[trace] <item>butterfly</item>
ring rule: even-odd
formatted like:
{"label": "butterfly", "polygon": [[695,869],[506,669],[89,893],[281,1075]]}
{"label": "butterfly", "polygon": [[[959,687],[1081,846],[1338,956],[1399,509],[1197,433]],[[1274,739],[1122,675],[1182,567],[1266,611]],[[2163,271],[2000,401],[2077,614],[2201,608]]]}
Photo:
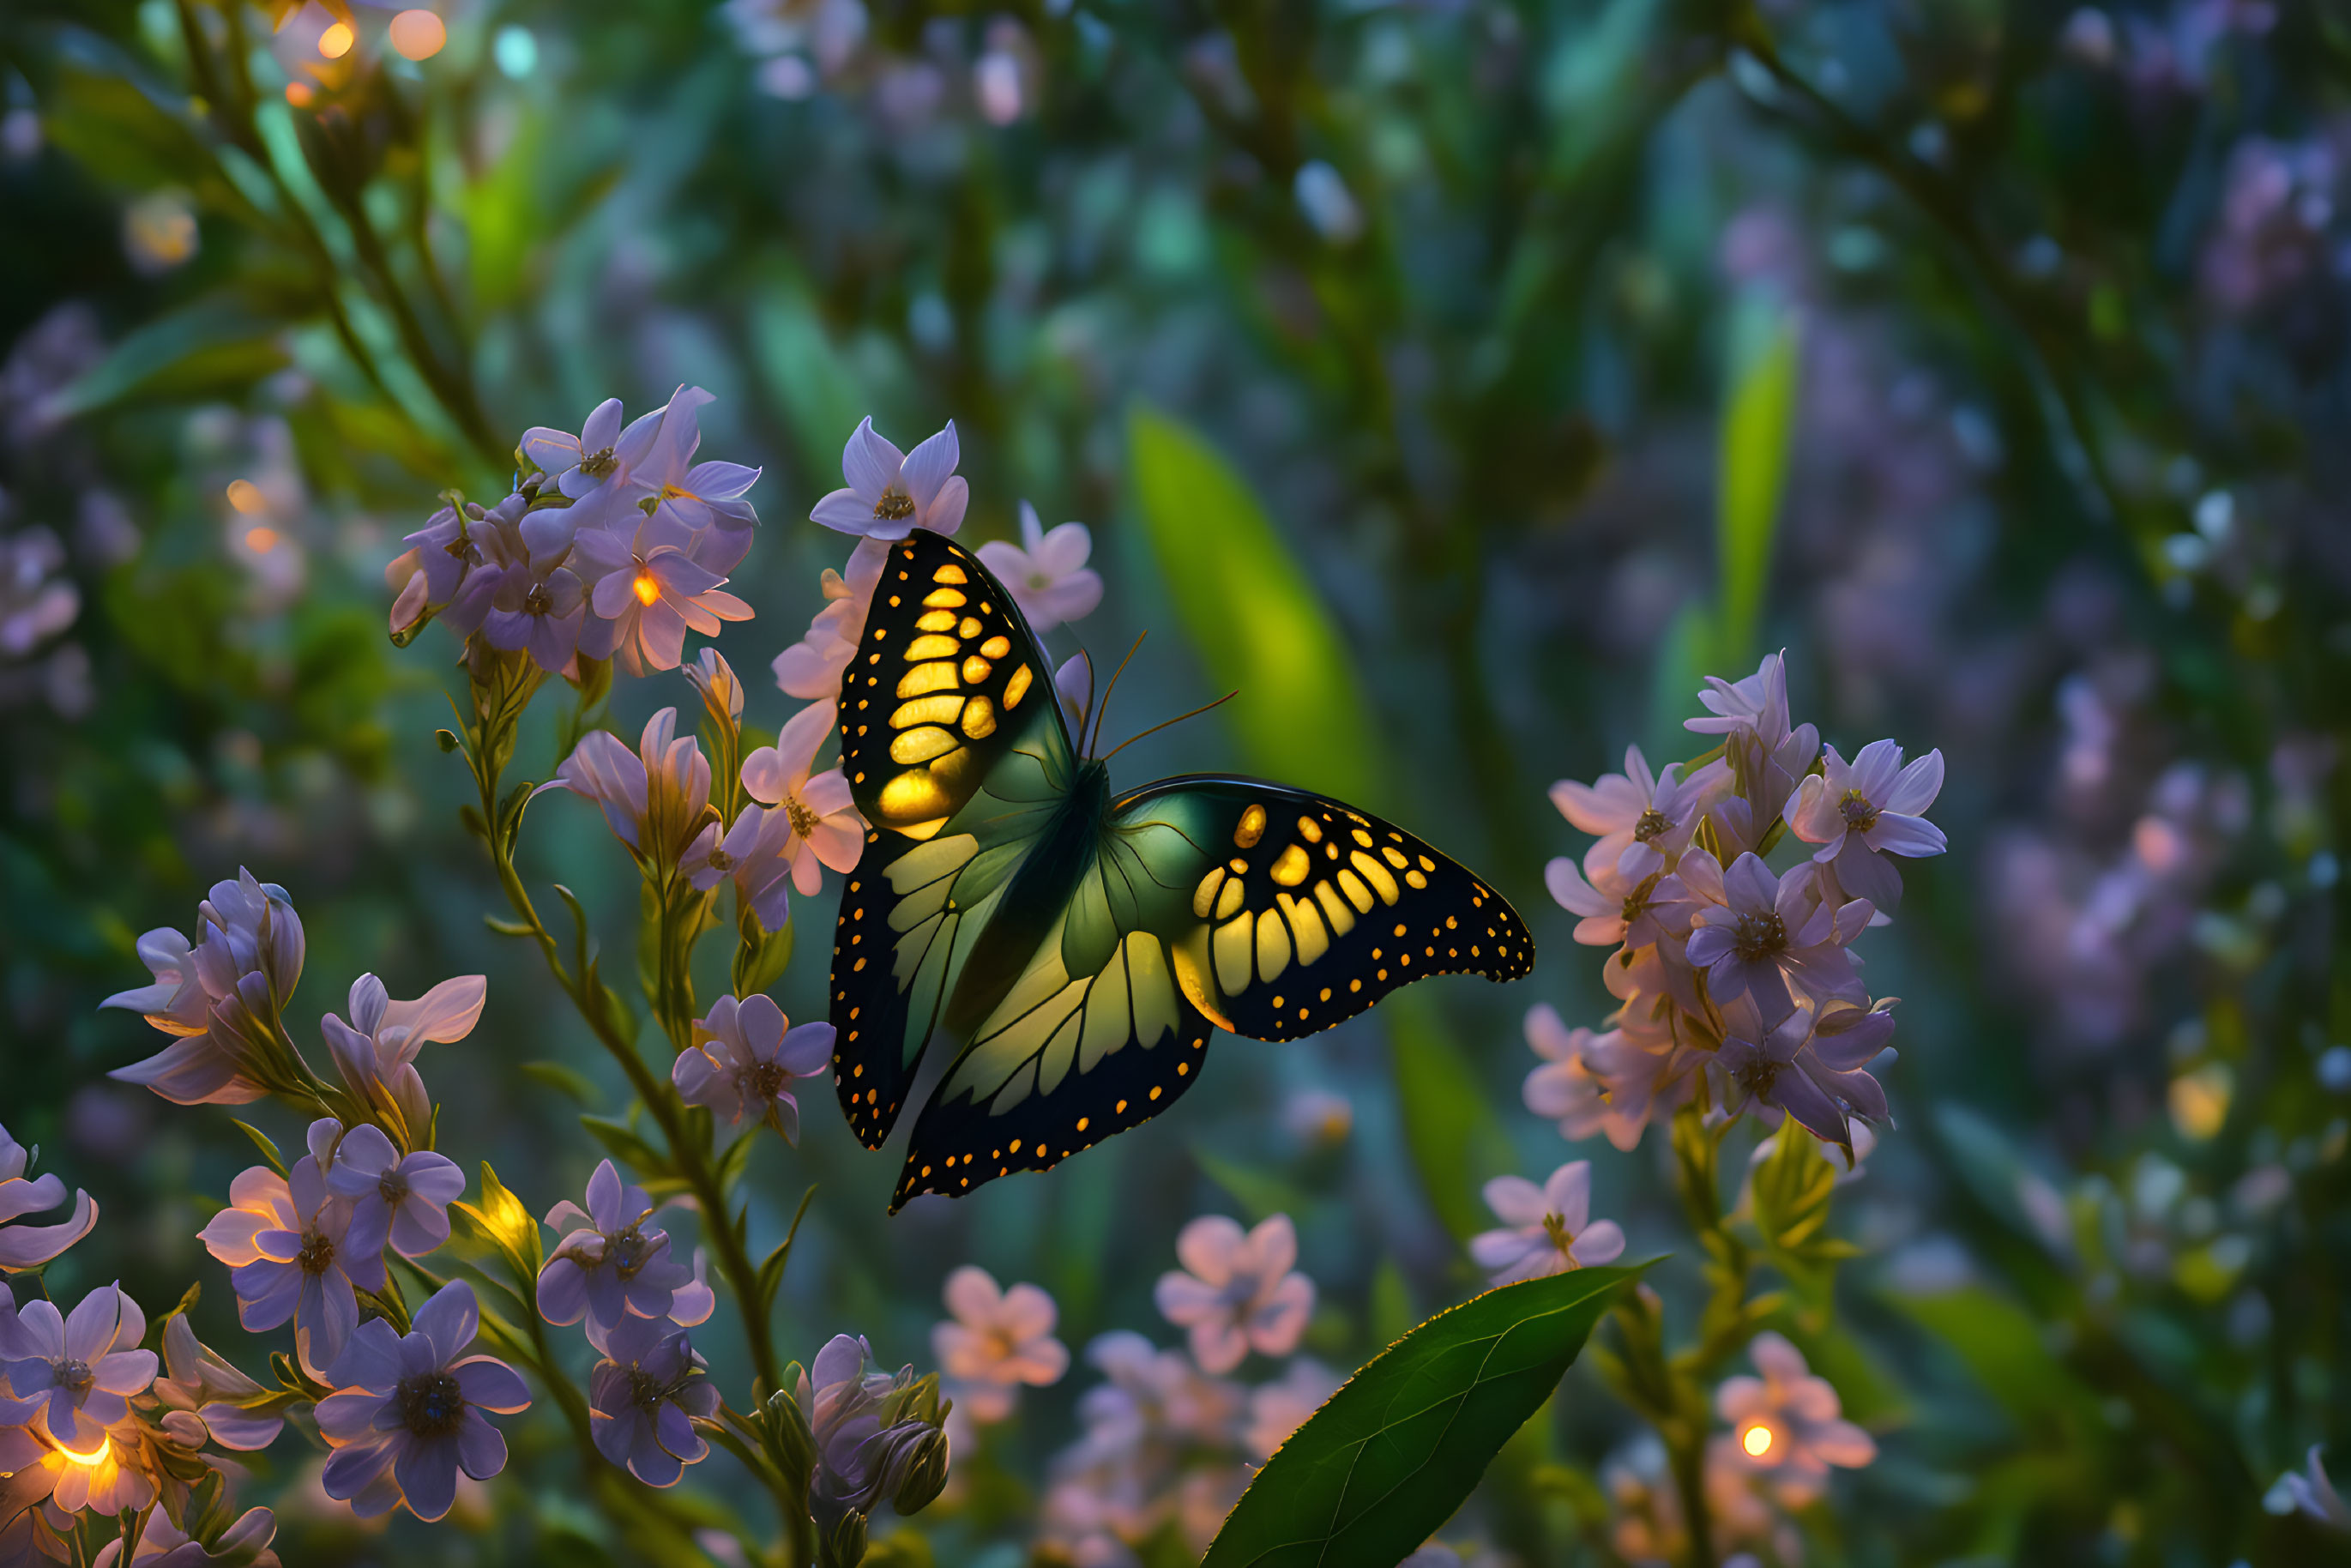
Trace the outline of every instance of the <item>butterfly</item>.
{"label": "butterfly", "polygon": [[1040,1170],[1165,1111],[1199,1079],[1214,1030],[1277,1041],[1319,1033],[1416,978],[1467,970],[1500,982],[1525,977],[1534,962],[1529,930],[1505,900],[1457,862],[1382,820],[1311,791],[1232,775],[1184,775],[1115,795],[1105,763],[1073,745],[1044,650],[1013,600],[975,556],[944,537],[920,528],[892,546],[838,704],[843,768],[870,831],[840,904],[830,977],[836,1092],[852,1129],[867,1147],[881,1147],[904,1107],[931,1036],[942,1028],[959,1047],[917,1119],[890,1211],[922,1193],[964,1194],[1015,1170]]}

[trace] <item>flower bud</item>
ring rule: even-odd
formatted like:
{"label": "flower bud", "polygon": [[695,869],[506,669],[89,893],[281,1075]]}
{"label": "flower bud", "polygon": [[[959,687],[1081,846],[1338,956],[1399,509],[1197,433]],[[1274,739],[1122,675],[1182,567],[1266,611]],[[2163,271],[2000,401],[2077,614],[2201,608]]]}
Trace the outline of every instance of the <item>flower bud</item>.
{"label": "flower bud", "polygon": [[[803,1482],[816,1463],[817,1445],[802,1407],[789,1387],[771,1396],[767,1404],[768,1417],[788,1475]],[[805,1383],[805,1376],[796,1365],[787,1375],[788,1384]]]}
{"label": "flower bud", "polygon": [[928,1506],[944,1490],[949,1473],[949,1441],[943,1427],[925,1427],[893,1453],[884,1472],[883,1487],[894,1511],[902,1516],[911,1515]]}
{"label": "flower bud", "polygon": [[857,1568],[866,1555],[868,1538],[868,1521],[865,1514],[853,1511],[844,1512],[825,1537],[821,1550],[821,1568]]}

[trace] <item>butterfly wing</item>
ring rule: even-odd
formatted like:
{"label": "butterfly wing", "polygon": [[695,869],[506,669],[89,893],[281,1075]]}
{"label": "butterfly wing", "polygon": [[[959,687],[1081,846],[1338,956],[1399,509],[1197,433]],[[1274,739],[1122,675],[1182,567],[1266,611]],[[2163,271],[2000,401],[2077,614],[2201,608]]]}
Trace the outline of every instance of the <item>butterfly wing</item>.
{"label": "butterfly wing", "polygon": [[1197,1080],[1214,1029],[1274,1041],[1311,1035],[1364,1010],[1400,986],[1431,975],[1471,971],[1504,982],[1531,972],[1531,936],[1508,903],[1455,861],[1381,820],[1311,792],[1243,779],[1194,776],[1158,783],[1115,802],[1095,858],[1048,937],[1002,1002],[979,1024],[918,1120],[893,1207],[925,1191],[959,1195],[1015,1169],[1040,1169],[1165,1110]]}
{"label": "butterfly wing", "polygon": [[892,548],[839,702],[843,770],[870,828],[865,852],[846,883],[836,929],[831,977],[836,1091],[852,1128],[869,1147],[883,1144],[903,1106],[927,1040],[955,988],[972,945],[999,904],[1013,874],[1063,806],[1075,765],[1042,649],[1019,611],[967,550],[924,529]]}

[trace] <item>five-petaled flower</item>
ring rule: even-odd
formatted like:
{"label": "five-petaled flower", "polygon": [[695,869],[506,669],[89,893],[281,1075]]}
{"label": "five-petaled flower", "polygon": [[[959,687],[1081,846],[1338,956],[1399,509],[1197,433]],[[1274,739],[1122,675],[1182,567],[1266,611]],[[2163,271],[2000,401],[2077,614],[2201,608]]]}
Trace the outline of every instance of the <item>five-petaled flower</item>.
{"label": "five-petaled flower", "polygon": [[1944,779],[1944,761],[1938,748],[1905,766],[1901,746],[1888,738],[1866,744],[1849,765],[1832,745],[1823,750],[1823,774],[1807,776],[1783,809],[1785,821],[1797,837],[1818,847],[1812,859],[1830,870],[1845,896],[1867,899],[1882,909],[1898,904],[1902,885],[1900,874],[1881,857],[1886,853],[1921,858],[1943,853],[1947,843],[1943,831],[1922,816],[1939,793]]}
{"label": "five-petaled flower", "polygon": [[327,1177],[328,1189],[353,1205],[345,1245],[357,1252],[380,1251],[386,1244],[404,1258],[423,1258],[447,1241],[451,1229],[446,1207],[465,1190],[463,1170],[444,1155],[423,1149],[402,1155],[380,1128],[361,1124],[346,1133],[336,1146]]}
{"label": "five-petaled flower", "polygon": [[0,1125],[0,1271],[18,1271],[37,1268],[53,1260],[95,1228],[99,1207],[86,1191],[76,1190],[71,1218],[47,1226],[16,1225],[21,1218],[54,1209],[66,1201],[66,1188],[61,1179],[52,1172],[32,1179],[26,1176],[35,1154],[17,1142]]}
{"label": "five-petaled flower", "polygon": [[1083,523],[1070,521],[1045,531],[1032,505],[1024,500],[1019,508],[1022,544],[991,540],[979,546],[979,558],[1003,584],[1036,632],[1041,633],[1090,614],[1102,601],[1104,586],[1100,575],[1087,567],[1092,547],[1091,533]]}
{"label": "five-petaled flower", "polygon": [[1751,1469],[1772,1471],[1782,1503],[1797,1507],[1817,1495],[1830,1467],[1856,1468],[1871,1463],[1877,1450],[1867,1432],[1842,1417],[1839,1398],[1827,1381],[1811,1375],[1803,1355],[1780,1333],[1766,1331],[1754,1338],[1749,1352],[1761,1377],[1740,1375],[1726,1379],[1716,1391],[1717,1412],[1732,1428],[1735,1451]]}
{"label": "five-petaled flower", "polygon": [[1053,1335],[1059,1311],[1051,1297],[1037,1285],[1022,1282],[1003,1290],[986,1270],[967,1265],[952,1271],[945,1284],[944,1300],[953,1317],[934,1325],[931,1342],[942,1373],[953,1383],[958,1409],[981,1424],[1000,1421],[1011,1413],[1019,1385],[1050,1386],[1065,1374],[1070,1361],[1068,1348]]}
{"label": "five-petaled flower", "polygon": [[820,891],[824,867],[843,873],[854,869],[862,854],[867,824],[854,804],[850,784],[839,767],[814,772],[814,758],[831,727],[835,712],[831,703],[814,703],[786,723],[774,747],[758,748],[745,758],[739,778],[752,800],[787,813],[792,835],[782,852],[790,862],[793,884],[803,896]]}
{"label": "five-petaled flower", "polygon": [[1635,1145],[1647,1118],[1646,1103],[1628,1109],[1609,1091],[1609,1074],[1618,1069],[1621,1054],[1630,1049],[1621,1029],[1600,1035],[1586,1028],[1569,1029],[1551,1004],[1539,1003],[1527,1013],[1523,1027],[1528,1044],[1544,1061],[1529,1072],[1521,1092],[1528,1110],[1556,1122],[1561,1136],[1573,1142],[1603,1132],[1618,1149],[1629,1150]]}
{"label": "five-petaled flower", "polygon": [[960,526],[968,500],[968,483],[954,472],[960,456],[953,421],[906,455],[873,430],[870,415],[853,431],[843,451],[844,487],[822,497],[811,512],[811,520],[839,531],[883,540],[901,539],[916,528],[950,535]]}
{"label": "five-petaled flower", "polygon": [[538,1309],[549,1322],[563,1326],[590,1318],[598,1331],[608,1332],[629,1315],[651,1318],[669,1316],[692,1326],[707,1319],[716,1299],[686,1264],[673,1257],[667,1232],[648,1227],[655,1207],[643,1188],[624,1183],[610,1159],[600,1162],[587,1186],[585,1210],[567,1199],[553,1206],[545,1221],[561,1239],[537,1280]]}
{"label": "five-petaled flower", "polygon": [[343,1352],[358,1320],[357,1289],[381,1291],[387,1282],[381,1252],[351,1247],[352,1202],[331,1192],[325,1176],[341,1130],[335,1120],[324,1117],[310,1124],[309,1150],[283,1177],[266,1166],[249,1167],[231,1185],[231,1206],[214,1216],[199,1235],[214,1257],[230,1267],[243,1326],[253,1331],[273,1329],[293,1320],[300,1364],[314,1376],[323,1377]]}
{"label": "five-petaled flower", "polygon": [[1508,1228],[1482,1232],[1469,1241],[1471,1257],[1497,1286],[1606,1263],[1620,1256],[1625,1245],[1623,1231],[1613,1220],[1590,1220],[1590,1163],[1577,1160],[1559,1166],[1541,1187],[1520,1176],[1504,1176],[1487,1182],[1483,1194],[1489,1207]]}
{"label": "five-petaled flower", "polygon": [[47,1437],[68,1449],[87,1451],[103,1440],[109,1428],[128,1418],[131,1399],[146,1392],[159,1370],[156,1354],[137,1347],[147,1331],[143,1312],[117,1283],[92,1290],[68,1315],[47,1300],[34,1300],[19,1310],[0,1312],[0,1375],[18,1397],[37,1404]]}
{"label": "five-petaled flower", "polygon": [[824,1071],[831,1062],[836,1027],[821,1019],[793,1028],[776,1003],[763,993],[741,1000],[725,995],[713,1001],[706,1016],[695,1023],[695,1046],[679,1053],[673,1063],[673,1081],[685,1103],[705,1106],[730,1127],[755,1119],[773,1127],[789,1143],[796,1143],[799,1122],[794,1086]]}
{"label": "five-petaled flower", "polygon": [[319,1402],[315,1410],[319,1430],[335,1450],[325,1466],[324,1485],[329,1496],[348,1501],[361,1518],[376,1517],[404,1502],[421,1521],[438,1521],[454,1504],[458,1470],[479,1481],[499,1473],[507,1459],[505,1438],[482,1413],[514,1414],[528,1407],[531,1399],[519,1375],[491,1355],[464,1356],[479,1330],[479,1309],[471,1286],[461,1281],[444,1285],[414,1313],[412,1332],[402,1336],[382,1318],[360,1325],[333,1373],[339,1392]]}
{"label": "five-petaled flower", "polygon": [[1293,1271],[1297,1255],[1296,1230],[1288,1216],[1276,1213],[1246,1233],[1236,1221],[1222,1216],[1204,1216],[1190,1221],[1178,1235],[1177,1255],[1185,1269],[1163,1273],[1154,1291],[1160,1312],[1171,1322],[1188,1330],[1192,1352],[1203,1370],[1218,1375],[1238,1367],[1252,1349],[1265,1355],[1282,1355],[1296,1347],[1316,1300],[1313,1283],[1305,1274]]}
{"label": "five-petaled flower", "polygon": [[1601,835],[1584,854],[1585,868],[1596,880],[1606,867],[1617,867],[1636,846],[1647,852],[1621,865],[1624,874],[1635,883],[1657,870],[1685,848],[1708,806],[1729,786],[1728,769],[1711,763],[1685,780],[1682,764],[1675,763],[1654,774],[1638,746],[1626,747],[1624,774],[1605,774],[1591,785],[1563,779],[1552,785],[1549,796],[1566,821],[1583,831]]}
{"label": "five-petaled flower", "polygon": [[590,1338],[603,1357],[590,1375],[591,1432],[598,1449],[646,1484],[664,1489],[679,1481],[684,1467],[707,1457],[709,1444],[694,1429],[694,1418],[715,1419],[722,1401],[718,1389],[707,1379],[705,1361],[692,1348],[688,1329],[668,1319],[627,1317],[605,1333],[590,1330]]}
{"label": "five-petaled flower", "polygon": [[[1716,883],[1710,875],[1715,862],[1704,851],[1692,851],[1682,858],[1677,873],[1686,888],[1704,901],[1695,914],[1687,953],[1690,966],[1707,970],[1710,994],[1719,1005],[1751,993],[1767,1023],[1777,1023],[1794,1005],[1788,984],[1792,979],[1811,997],[1857,998],[1864,993],[1845,946],[1867,926],[1875,912],[1868,901],[1857,899],[1840,904],[1825,894],[1817,866],[1806,862],[1776,877],[1753,852],[1741,854]],[[1702,867],[1708,874],[1703,882],[1696,873]]]}

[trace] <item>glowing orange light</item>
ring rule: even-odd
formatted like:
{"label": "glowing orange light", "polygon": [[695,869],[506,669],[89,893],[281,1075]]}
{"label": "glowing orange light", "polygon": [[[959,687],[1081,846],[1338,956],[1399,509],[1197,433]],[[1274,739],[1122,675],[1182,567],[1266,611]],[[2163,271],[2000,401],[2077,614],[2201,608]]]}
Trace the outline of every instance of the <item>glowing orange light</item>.
{"label": "glowing orange light", "polygon": [[226,497],[233,507],[238,512],[252,515],[263,512],[266,506],[266,498],[258,486],[247,480],[240,478],[230,483],[226,488]]}
{"label": "glowing orange light", "polygon": [[285,88],[285,97],[289,104],[298,108],[307,108],[315,99],[315,91],[309,84],[303,82],[290,82]]}
{"label": "glowing orange light", "polygon": [[660,598],[661,589],[657,580],[648,571],[641,571],[634,580],[632,586],[635,595],[643,605],[651,606]]}
{"label": "glowing orange light", "polygon": [[57,1451],[72,1463],[85,1467],[94,1467],[108,1458],[110,1448],[109,1441],[102,1437],[96,1448],[86,1452],[77,1451],[59,1444]]}
{"label": "glowing orange light", "polygon": [[1770,1451],[1774,1440],[1771,1429],[1762,1424],[1749,1426],[1742,1433],[1740,1438],[1742,1448],[1750,1457],[1761,1458]]}
{"label": "glowing orange light", "polygon": [[446,28],[441,18],[431,10],[411,9],[397,14],[390,24],[389,37],[393,48],[407,59],[421,61],[437,54],[446,43]]}
{"label": "glowing orange light", "polygon": [[350,51],[356,40],[351,27],[338,21],[322,31],[317,44],[319,53],[324,57],[330,59],[339,58]]}
{"label": "glowing orange light", "polygon": [[257,554],[266,554],[276,546],[280,537],[276,530],[265,526],[257,526],[246,532],[245,544]]}

